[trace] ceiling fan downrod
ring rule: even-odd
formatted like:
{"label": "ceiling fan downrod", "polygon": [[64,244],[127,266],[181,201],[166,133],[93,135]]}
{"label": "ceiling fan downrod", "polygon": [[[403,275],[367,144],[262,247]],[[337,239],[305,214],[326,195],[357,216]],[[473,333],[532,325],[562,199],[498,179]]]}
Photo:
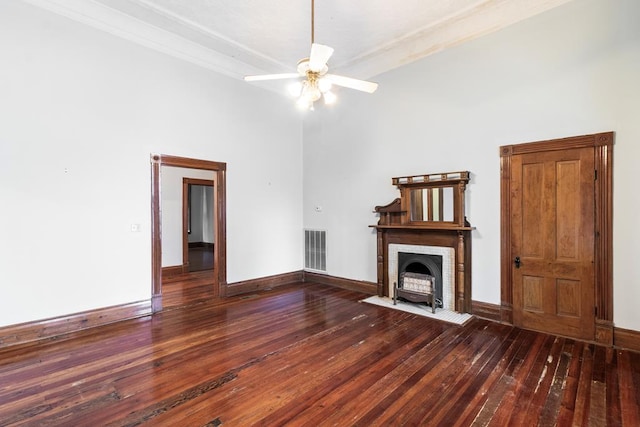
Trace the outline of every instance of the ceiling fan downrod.
{"label": "ceiling fan downrod", "polygon": [[315,0],[311,0],[311,44],[315,43],[314,42],[314,29],[315,25],[314,22]]}

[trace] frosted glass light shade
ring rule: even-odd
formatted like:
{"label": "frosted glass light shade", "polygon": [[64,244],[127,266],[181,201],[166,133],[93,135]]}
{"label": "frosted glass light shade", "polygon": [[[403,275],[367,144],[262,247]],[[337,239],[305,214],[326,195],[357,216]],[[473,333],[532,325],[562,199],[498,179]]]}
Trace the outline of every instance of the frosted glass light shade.
{"label": "frosted glass light shade", "polygon": [[291,96],[296,97],[300,96],[303,86],[302,82],[298,81],[291,84],[286,88],[288,92]]}
{"label": "frosted glass light shade", "polygon": [[332,88],[332,84],[329,80],[325,79],[319,79],[318,82],[318,87],[320,90],[320,91],[324,93],[328,91]]}
{"label": "frosted glass light shade", "polygon": [[324,98],[325,104],[329,105],[335,103],[336,99],[337,99],[336,95],[332,92],[330,91],[326,91],[324,94]]}

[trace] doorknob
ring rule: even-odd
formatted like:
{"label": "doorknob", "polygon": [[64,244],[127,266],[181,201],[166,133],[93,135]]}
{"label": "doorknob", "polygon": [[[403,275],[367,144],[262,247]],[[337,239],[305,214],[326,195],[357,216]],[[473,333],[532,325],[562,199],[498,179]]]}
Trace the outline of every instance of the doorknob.
{"label": "doorknob", "polygon": [[518,256],[516,256],[514,260],[515,266],[516,268],[520,268],[521,262],[520,257]]}

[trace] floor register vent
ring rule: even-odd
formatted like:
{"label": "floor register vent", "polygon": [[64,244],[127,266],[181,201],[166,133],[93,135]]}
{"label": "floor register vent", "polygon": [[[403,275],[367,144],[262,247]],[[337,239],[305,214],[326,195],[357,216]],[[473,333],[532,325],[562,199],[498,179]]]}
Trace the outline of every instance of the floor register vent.
{"label": "floor register vent", "polygon": [[305,234],[305,270],[326,272],[326,231],[322,230],[304,230]]}

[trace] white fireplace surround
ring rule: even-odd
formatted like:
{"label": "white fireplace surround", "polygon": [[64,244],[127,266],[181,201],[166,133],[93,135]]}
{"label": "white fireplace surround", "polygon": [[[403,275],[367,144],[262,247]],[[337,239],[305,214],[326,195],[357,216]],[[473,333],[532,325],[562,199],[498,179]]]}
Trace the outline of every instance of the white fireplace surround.
{"label": "white fireplace surround", "polygon": [[388,249],[388,282],[389,284],[388,295],[393,296],[393,285],[398,279],[398,254],[402,252],[405,253],[410,253],[442,256],[443,303],[443,308],[451,311],[455,311],[455,276],[454,272],[455,260],[455,252],[454,248],[448,247],[398,244],[389,244]]}

